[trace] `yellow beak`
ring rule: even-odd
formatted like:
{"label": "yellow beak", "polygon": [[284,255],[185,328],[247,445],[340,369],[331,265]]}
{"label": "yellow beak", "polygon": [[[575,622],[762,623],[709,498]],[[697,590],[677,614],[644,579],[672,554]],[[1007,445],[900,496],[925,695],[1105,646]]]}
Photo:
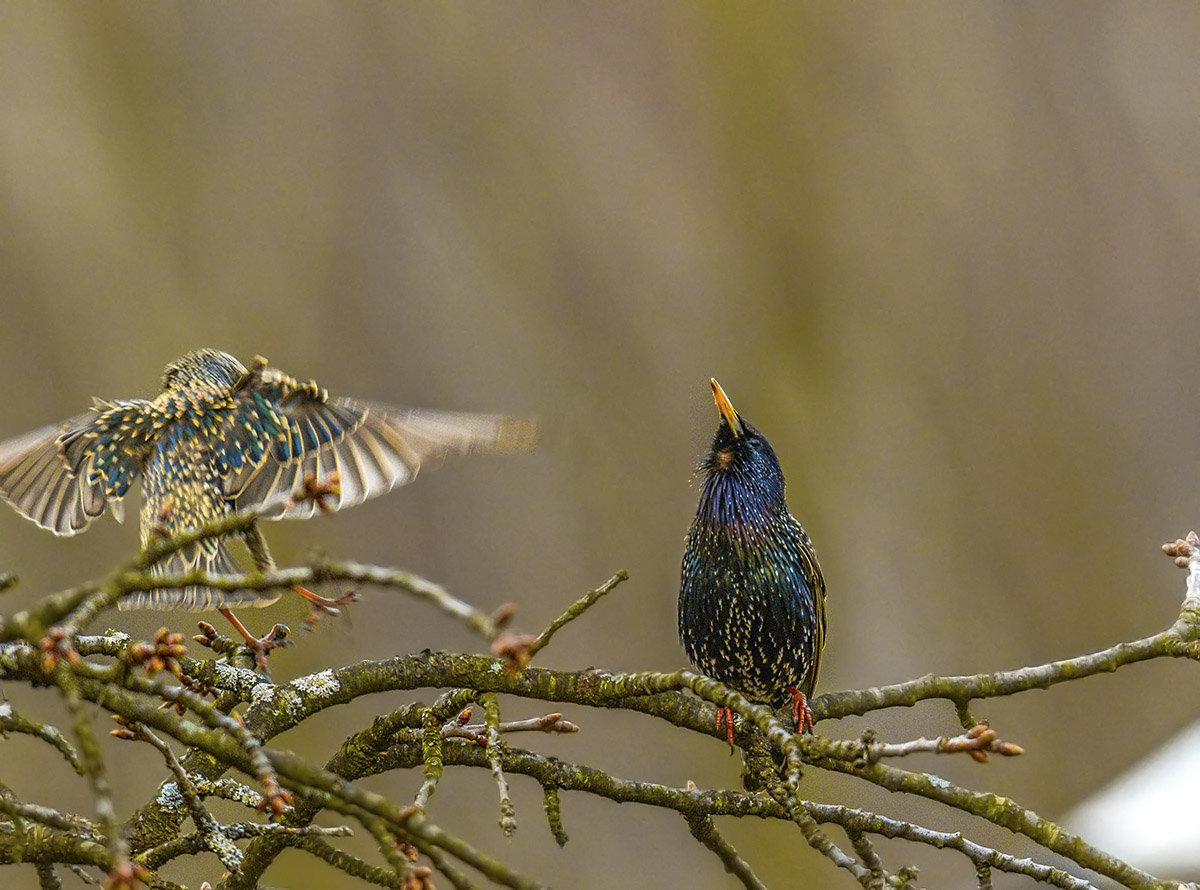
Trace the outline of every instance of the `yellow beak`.
{"label": "yellow beak", "polygon": [[709,378],[712,389],[715,403],[721,415],[729,425],[735,437],[741,435],[743,431],[742,425],[737,413],[720,385],[715,378]]}

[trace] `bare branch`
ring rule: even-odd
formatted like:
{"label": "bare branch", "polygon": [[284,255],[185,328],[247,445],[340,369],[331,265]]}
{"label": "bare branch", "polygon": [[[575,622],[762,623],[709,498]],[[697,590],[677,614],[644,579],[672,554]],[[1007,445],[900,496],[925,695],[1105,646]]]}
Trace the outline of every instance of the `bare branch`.
{"label": "bare branch", "polygon": [[1162,883],[1149,874],[1107,854],[1008,798],[988,793],[973,792],[955,785],[940,777],[906,771],[879,763],[864,766],[838,759],[828,759],[815,764],[820,767],[857,776],[894,792],[906,792],[940,802],[961,811],[982,817],[993,823],[1030,838],[1045,848],[1135,890],[1156,890]]}
{"label": "bare branch", "polygon": [[77,773],[83,775],[84,769],[75,749],[57,728],[49,724],[44,724],[29,720],[17,714],[9,702],[2,702],[0,706],[0,734],[7,732],[15,732],[32,735],[43,740],[59,751]]}
{"label": "bare branch", "polygon": [[485,723],[486,753],[498,791],[500,811],[499,825],[505,836],[510,838],[515,832],[517,827],[514,807],[502,766],[503,746],[499,732],[500,718],[498,701],[495,693],[486,693],[481,696],[485,714]]}
{"label": "bare branch", "polygon": [[66,662],[59,662],[53,678],[71,714],[72,726],[79,747],[81,763],[91,786],[100,829],[112,860],[114,873],[130,869],[127,844],[117,819],[106,768],[100,750],[99,741],[91,724],[91,719],[84,706],[76,677]]}
{"label": "bare branch", "polygon": [[1010,695],[1034,689],[1047,689],[1057,684],[1103,673],[1110,673],[1125,666],[1160,657],[1200,659],[1200,537],[1191,531],[1188,538],[1162,545],[1164,552],[1188,571],[1187,594],[1177,620],[1165,631],[1136,641],[1120,643],[1106,649],[1069,659],[1014,670],[965,676],[940,677],[932,674],[912,681],[862,690],[827,694],[817,697],[811,704],[815,720],[839,718],[891,707],[909,707],[927,699],[946,699],[965,709],[970,700]]}
{"label": "bare branch", "polygon": [[[209,812],[202,802],[200,794],[168,745],[142,724],[131,724],[130,730],[136,738],[146,742],[159,751],[176,780],[176,786],[197,829],[196,834],[204,848],[215,854],[228,871],[235,872],[241,868],[242,853],[232,841],[223,827]],[[147,853],[141,860],[152,869],[167,861],[171,856],[156,863]]]}
{"label": "bare branch", "polygon": [[706,847],[717,855],[725,866],[725,870],[739,879],[743,886],[751,890],[767,890],[766,886],[757,877],[747,862],[741,858],[734,847],[720,835],[709,816],[705,815],[689,815],[685,817],[691,834]]}
{"label": "bare branch", "polygon": [[866,885],[872,890],[885,890],[890,878],[884,869],[882,862],[866,834],[855,829],[847,829],[847,835],[856,854],[869,873],[869,877]]}
{"label": "bare branch", "polygon": [[574,603],[561,615],[549,624],[536,639],[529,648],[527,655],[531,658],[548,644],[554,635],[563,627],[570,622],[580,617],[597,602],[617,586],[628,579],[628,572],[622,568],[600,587],[590,591]]}
{"label": "bare branch", "polygon": [[[496,727],[496,731],[501,734],[524,732],[560,733],[565,734],[578,732],[580,727],[565,719],[563,713],[552,713],[543,716],[511,721],[502,721]],[[480,744],[487,744],[487,724],[465,724],[461,725],[454,721],[443,726],[441,731],[443,738],[465,738]]]}
{"label": "bare branch", "polygon": [[61,878],[53,865],[45,863],[35,863],[35,867],[41,890],[62,890],[63,886]]}
{"label": "bare branch", "polygon": [[921,753],[966,753],[979,762],[987,762],[989,752],[1008,757],[1024,754],[1024,749],[1013,743],[1000,739],[995,731],[985,724],[976,724],[967,732],[954,737],[920,738],[900,743],[883,743],[874,740],[874,733],[865,733],[861,742],[831,743],[831,747],[844,748],[847,757],[873,764],[883,758],[901,757]]}
{"label": "bare branch", "polygon": [[[499,791],[501,830],[510,835],[516,824],[509,784],[524,774],[540,784],[550,834],[565,844],[560,792],[583,793],[675,810],[746,888],[762,884],[713,824],[715,816],[763,818],[795,823],[808,844],[866,888],[904,887],[916,879],[913,868],[887,868],[873,841],[881,836],[959,852],[974,866],[978,887],[989,888],[995,871],[1024,876],[1066,890],[1092,890],[1092,884],[1049,865],[978,844],[957,832],[940,832],[875,813],[801,799],[800,769],[815,767],[935,801],[954,814],[970,814],[1031,839],[1048,855],[1059,854],[1135,890],[1173,886],[1097,850],[1012,800],[955,786],[938,777],[896,768],[886,760],[923,753],[965,753],[977,759],[1022,752],[969,714],[972,700],[1050,686],[1159,657],[1200,659],[1200,538],[1194,534],[1163,549],[1188,571],[1188,597],[1176,623],[1160,634],[1079,657],[1014,671],[941,678],[823,696],[812,703],[818,719],[941,698],[952,701],[966,730],[957,736],[892,742],[870,736],[845,740],[792,733],[789,720],[706,677],[687,671],[624,674],[521,668],[524,662],[625,578],[623,571],[576,602],[536,639],[502,631],[511,608],[491,617],[407,572],[337,562],[246,576],[156,578],[145,569],[178,541],[154,542],[139,558],[105,580],[56,595],[0,623],[0,679],[59,688],[70,710],[78,751],[55,728],[25,721],[0,704],[0,728],[30,733],[52,745],[87,775],[96,803],[97,823],[19,800],[0,787],[0,863],[34,862],[44,885],[57,880],[56,864],[90,864],[108,871],[112,886],[131,887],[149,872],[179,857],[212,850],[230,872],[221,890],[249,890],[287,847],[302,849],[369,884],[413,890],[447,882],[455,888],[475,888],[474,873],[490,884],[527,889],[541,885],[469,841],[446,832],[425,814],[438,784],[464,768],[489,770]],[[377,583],[413,592],[467,623],[504,657],[431,652],[326,670],[280,685],[225,663],[188,658],[177,635],[163,630],[151,645],[116,634],[90,638],[75,634],[129,590],[197,583],[255,589],[333,579]],[[618,778],[604,771],[513,747],[511,733],[527,733],[520,741],[537,745],[539,732],[577,732],[559,711],[509,722],[501,719],[498,695],[639,712],[713,738],[715,709],[727,707],[736,715],[735,739],[748,754],[748,777],[770,794],[679,788]],[[124,830],[116,817],[88,701],[121,718],[129,734],[157,748],[172,778]],[[417,689],[444,689],[432,706],[417,703],[395,709],[349,737],[323,767],[270,741],[324,710],[370,694]],[[328,842],[349,832],[349,826],[323,830],[310,824],[321,810],[338,813],[362,826],[378,842],[380,865],[349,856]],[[356,780],[392,769],[421,770],[423,781],[413,806],[401,807]],[[272,811],[276,821],[221,824],[204,806],[211,794]],[[840,848],[821,826],[841,825],[853,850]],[[472,701],[483,705],[483,722],[470,723]],[[250,787],[230,769],[261,782],[262,795]],[[171,739],[190,750],[176,756]],[[188,816],[197,828],[184,833]]]}
{"label": "bare branch", "polygon": [[820,830],[815,820],[805,812],[796,813],[794,820],[799,826],[802,834],[811,847],[822,854],[837,866],[849,872],[866,890],[872,890],[873,878],[871,871],[839,848]]}

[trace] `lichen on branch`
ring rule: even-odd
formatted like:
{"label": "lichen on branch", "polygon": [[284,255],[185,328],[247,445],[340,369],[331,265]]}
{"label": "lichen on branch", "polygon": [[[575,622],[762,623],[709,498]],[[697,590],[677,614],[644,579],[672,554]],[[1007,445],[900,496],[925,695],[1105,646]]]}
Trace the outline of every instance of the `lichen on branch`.
{"label": "lichen on branch", "polygon": [[[477,875],[498,886],[530,888],[544,885],[492,851],[498,838],[461,838],[438,826],[436,789],[464,770],[488,770],[498,790],[500,834],[511,834],[521,816],[508,789],[514,782],[535,781],[543,793],[547,841],[566,844],[570,828],[561,797],[582,794],[679,812],[682,824],[743,887],[763,887],[752,866],[728,841],[717,820],[744,818],[786,822],[830,865],[828,880],[874,887],[913,886],[914,870],[879,853],[871,838],[888,838],[955,852],[969,861],[983,887],[1000,871],[1066,890],[1089,889],[1088,869],[1133,890],[1177,887],[1110,856],[1012,800],[952,784],[933,774],[939,758],[1021,754],[1011,726],[1002,733],[969,717],[972,701],[1046,688],[1161,658],[1200,658],[1200,539],[1193,534],[1164,548],[1188,573],[1187,596],[1177,620],[1158,634],[1042,665],[955,677],[929,676],[876,688],[827,693],[810,702],[815,722],[940,699],[953,705],[965,727],[958,736],[912,739],[844,738],[792,733],[790,720],[693,671],[618,673],[592,669],[552,670],[528,664],[569,622],[587,620],[587,610],[626,579],[623,571],[578,599],[538,636],[511,633],[512,608],[490,616],[427,581],[397,570],[337,561],[227,579],[149,577],[144,568],[181,539],[162,542],[104,579],[52,594],[20,613],[0,616],[0,680],[60,694],[70,715],[70,733],[0,705],[0,730],[34,737],[56,752],[63,769],[81,772],[92,787],[93,813],[75,813],[22,799],[0,784],[0,865],[34,864],[41,886],[55,886],[59,867],[98,869],[110,887],[175,887],[159,870],[182,857],[211,856],[225,873],[218,890],[248,890],[259,885],[284,850],[297,850],[368,885],[403,888],[439,886],[474,887]],[[253,670],[233,641],[202,659],[186,652],[180,634],[163,630],[154,641],[139,642],[117,632],[85,637],[81,632],[129,590],[173,584],[285,585],[337,578],[401,590],[457,616],[492,645],[488,655],[432,651],[342,666],[277,684]],[[632,711],[723,744],[716,709],[729,708],[735,716],[734,742],[746,752],[746,788],[702,789],[621,778],[593,765],[550,757],[536,750],[542,734],[587,732],[611,710]],[[318,762],[273,745],[273,739],[333,707],[384,692],[438,690],[431,705],[415,702],[382,713]],[[815,768],[937,803],[965,831],[949,832],[831,801],[805,800],[801,775]],[[154,758],[165,779],[155,797],[131,812],[117,812],[109,784],[109,767],[96,739],[96,708],[118,719],[116,734],[130,741],[125,756]],[[964,832],[980,818],[1034,841],[1045,855],[1026,857],[981,843]],[[416,770],[421,786],[414,800],[393,801],[360,783],[370,775]],[[376,839],[378,861],[349,854],[336,842],[353,831]],[[241,818],[223,823],[205,801],[214,796],[241,805]],[[241,521],[236,515],[185,537],[227,533]],[[325,811],[339,814],[340,826],[320,829],[312,820]],[[894,764],[915,757],[928,759],[917,773]],[[1068,873],[1053,856],[1076,863]],[[580,709],[566,720],[563,705]]]}

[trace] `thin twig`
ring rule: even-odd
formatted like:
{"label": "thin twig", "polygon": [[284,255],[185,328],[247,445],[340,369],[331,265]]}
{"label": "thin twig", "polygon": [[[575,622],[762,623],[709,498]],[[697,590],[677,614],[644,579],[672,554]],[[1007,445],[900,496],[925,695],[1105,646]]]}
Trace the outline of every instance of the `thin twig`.
{"label": "thin twig", "polygon": [[401,850],[398,840],[390,827],[385,820],[369,816],[360,816],[360,821],[367,829],[370,834],[375,838],[380,851],[391,866],[394,874],[400,878],[408,878],[411,868],[411,862]]}
{"label": "thin twig", "polygon": [[53,865],[46,863],[35,863],[35,868],[38,878],[41,890],[62,890],[63,886],[61,878]]}
{"label": "thin twig", "polygon": [[[539,732],[557,734],[577,733],[580,729],[577,725],[565,719],[562,713],[553,713],[542,716],[511,721],[502,721],[495,728],[498,733],[503,734],[522,732]],[[466,724],[462,725],[452,721],[441,728],[443,738],[464,738],[482,744],[487,744],[488,728],[486,724]]]}
{"label": "thin twig", "polygon": [[143,552],[101,581],[90,582],[45,598],[32,609],[0,617],[0,643],[22,638],[35,643],[53,626],[62,624],[72,637],[125,596],[139,591],[200,585],[223,590],[272,590],[338,580],[372,584],[400,590],[430,602],[461,621],[489,641],[498,634],[492,617],[456,597],[437,584],[409,572],[350,562],[327,562],[288,569],[237,575],[218,574],[197,570],[181,575],[154,575],[149,569],[168,555],[203,540],[249,531],[272,504],[257,508],[230,514],[167,538],[154,537]]}
{"label": "thin twig", "polygon": [[506,837],[512,837],[517,827],[514,804],[509,793],[508,783],[502,768],[503,746],[499,733],[500,717],[498,699],[494,693],[485,693],[479,698],[484,707],[486,734],[486,752],[498,790],[500,811],[499,826]]}
{"label": "thin twig", "polygon": [[543,783],[543,809],[546,816],[549,829],[556,842],[560,847],[564,847],[569,839],[565,831],[561,810],[561,804],[558,785]]}
{"label": "thin twig", "polygon": [[128,869],[128,846],[117,820],[110,783],[100,749],[99,741],[91,724],[91,719],[83,703],[77,678],[66,661],[59,663],[53,677],[71,714],[72,728],[76,738],[81,762],[91,787],[100,830],[105,839],[115,869]]}
{"label": "thin twig", "polygon": [[815,753],[812,749],[819,748],[822,756],[835,757],[865,764],[874,763],[886,758],[895,758],[924,753],[966,753],[979,762],[987,762],[989,752],[1008,757],[1024,754],[1024,749],[1013,743],[1000,739],[995,731],[985,724],[976,724],[967,732],[954,737],[920,738],[898,743],[876,742],[873,732],[864,733],[863,738],[843,740],[822,739],[810,745],[807,754]]}
{"label": "thin twig", "polygon": [[598,588],[589,591],[582,597],[575,602],[561,615],[550,623],[529,647],[526,655],[530,658],[546,646],[554,635],[565,625],[581,616],[600,599],[629,577],[626,570],[620,569],[611,578]]}
{"label": "thin twig", "polygon": [[[279,833],[272,835],[274,839],[289,847],[303,850],[323,860],[332,866],[354,877],[372,884],[397,890],[403,890],[405,881],[392,870],[369,864],[355,856],[333,846],[320,837],[307,833],[301,834],[283,834]],[[312,886],[319,886],[315,881]]]}
{"label": "thin twig", "polygon": [[444,587],[410,572],[349,561],[328,561],[315,564],[244,574],[219,574],[198,570],[180,574],[158,576],[143,572],[132,572],[120,577],[117,583],[121,589],[116,598],[137,591],[168,588],[172,589],[199,585],[227,591],[250,590],[262,591],[302,586],[311,586],[330,581],[347,581],[399,590],[431,603],[448,614],[462,621],[472,630],[487,640],[494,639],[498,633],[491,616],[449,593]]}
{"label": "thin twig", "polygon": [[439,872],[445,876],[455,890],[480,890],[479,886],[473,882],[461,871],[455,867],[442,852],[435,847],[426,850],[425,855]]}
{"label": "thin twig", "polygon": [[66,863],[65,867],[79,878],[84,884],[93,885],[99,885],[99,880],[79,866],[72,863]]}
{"label": "thin twig", "polygon": [[7,732],[15,732],[32,735],[43,740],[59,751],[77,773],[83,775],[84,769],[75,749],[60,731],[54,726],[26,719],[15,712],[9,702],[2,702],[0,706],[0,734]]}
{"label": "thin twig", "polygon": [[[298,846],[297,837],[350,837],[354,832],[347,826],[324,827],[312,826],[296,828],[270,823],[239,822],[220,826],[220,835],[230,842],[249,838],[270,837],[275,838],[285,845]],[[192,855],[205,851],[213,852],[210,832],[201,830],[178,837],[138,854],[137,860],[153,870],[183,855]],[[239,865],[241,852],[239,849]]]}
{"label": "thin twig", "polygon": [[867,885],[871,890],[885,890],[889,877],[883,866],[882,862],[869,838],[863,832],[852,829],[847,831],[847,835],[856,854],[870,874],[870,878]]}
{"label": "thin twig", "polygon": [[[673,809],[677,812],[789,820],[789,810],[769,797],[759,794],[731,791],[709,791],[671,787],[648,782],[621,779],[598,769],[509,748],[505,753],[504,764],[507,773],[531,776],[545,787],[596,794],[617,802],[627,802]],[[1017,858],[971,841],[960,832],[942,832],[854,808],[803,801],[802,806],[818,823],[839,824],[842,828],[958,851],[974,864],[987,864],[998,870],[1021,875],[1066,890],[1095,890],[1094,886],[1059,869],[1024,858]],[[371,764],[374,772],[411,768],[421,762],[415,740],[396,746]],[[447,746],[444,757],[448,765],[490,768],[484,753],[475,745],[460,744]]]}
{"label": "thin twig", "polygon": [[813,818],[804,811],[800,811],[794,814],[794,819],[809,846],[826,857],[837,866],[849,872],[866,890],[872,890],[872,872],[843,851],[822,832]]}
{"label": "thin twig", "polygon": [[[169,746],[144,725],[135,724],[129,728],[137,738],[151,745],[162,755],[170,772],[175,776],[177,789],[182,797],[204,848],[215,854],[228,871],[235,872],[240,869],[242,861],[242,851],[233,843],[225,829],[209,812],[202,802],[200,795],[192,781]],[[156,866],[146,862],[152,869]]]}
{"label": "thin twig", "polygon": [[64,832],[76,834],[90,841],[104,843],[104,837],[99,826],[89,820],[74,814],[64,813],[47,806],[20,801],[7,792],[0,795],[0,810],[13,821],[15,832],[19,834],[24,830],[24,821],[34,822]]}
{"label": "thin twig", "polygon": [[706,847],[715,853],[722,862],[727,872],[738,878],[742,885],[750,890],[767,890],[766,885],[759,880],[748,863],[740,857],[736,850],[717,830],[711,818],[706,815],[685,815],[690,833]]}
{"label": "thin twig", "polygon": [[1029,838],[1045,848],[1131,888],[1150,890],[1159,886],[1157,879],[1145,872],[1109,855],[1010,799],[987,793],[973,792],[951,783],[942,778],[908,771],[880,763],[863,766],[837,758],[814,762],[819,767],[856,776],[893,792],[906,792],[942,803],[958,810],[982,817],[993,823]]}
{"label": "thin twig", "polygon": [[423,810],[428,806],[429,801],[435,792],[443,770],[443,732],[439,716],[431,709],[427,716],[422,736],[423,772],[423,781],[413,801],[413,806]]}
{"label": "thin twig", "polygon": [[982,724],[978,724],[970,731],[955,737],[921,738],[902,743],[876,743],[867,746],[868,758],[872,761],[889,757],[901,757],[916,753],[954,753],[965,752],[986,762],[988,752],[1010,757],[1024,754],[1024,749],[1014,743],[999,739],[994,731]]}
{"label": "thin twig", "polygon": [[165,676],[160,676],[153,681],[142,681],[134,676],[126,678],[126,684],[133,688],[150,686],[150,692],[163,700],[180,704],[202,719],[211,728],[220,730],[232,737],[248,756],[253,768],[253,774],[263,786],[264,807],[278,815],[290,800],[288,794],[280,789],[277,777],[270,763],[261,750],[261,743],[245,726],[243,722],[224,713],[203,697],[187,688],[168,684]]}
{"label": "thin twig", "polygon": [[[814,699],[811,705],[816,720],[854,716],[889,707],[908,707],[929,699],[947,699],[963,709],[973,699],[1007,696],[1034,689],[1046,689],[1058,684],[1102,673],[1110,673],[1124,666],[1160,657],[1184,657],[1200,659],[1200,537],[1191,531],[1189,539],[1163,545],[1164,552],[1188,570],[1187,594],[1177,620],[1165,631],[1131,642],[1124,642],[1096,652],[1035,666],[984,674],[942,677],[932,674],[911,681],[861,690],[825,694]],[[1194,546],[1188,542],[1193,537],[1197,538]]]}

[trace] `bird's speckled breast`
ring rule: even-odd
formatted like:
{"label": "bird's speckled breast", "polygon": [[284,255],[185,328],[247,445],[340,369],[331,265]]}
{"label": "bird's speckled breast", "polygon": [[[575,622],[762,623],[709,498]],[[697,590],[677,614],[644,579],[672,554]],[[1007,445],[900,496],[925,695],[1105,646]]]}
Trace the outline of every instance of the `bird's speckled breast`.
{"label": "bird's speckled breast", "polygon": [[187,390],[162,397],[154,404],[159,438],[144,472],[144,497],[141,515],[141,539],[144,547],[154,528],[160,527],[171,533],[193,528],[231,512],[231,505],[224,495],[216,448],[221,440],[221,428],[229,414],[229,401],[224,394],[199,390]]}
{"label": "bird's speckled breast", "polygon": [[721,511],[701,510],[689,533],[683,566],[678,628],[688,655],[701,671],[742,692],[749,699],[779,707],[789,699],[786,689],[790,685],[810,695],[815,684],[819,654],[819,602],[807,579],[801,551],[808,541],[798,522],[785,511],[781,516],[745,511],[732,522],[721,518]]}

